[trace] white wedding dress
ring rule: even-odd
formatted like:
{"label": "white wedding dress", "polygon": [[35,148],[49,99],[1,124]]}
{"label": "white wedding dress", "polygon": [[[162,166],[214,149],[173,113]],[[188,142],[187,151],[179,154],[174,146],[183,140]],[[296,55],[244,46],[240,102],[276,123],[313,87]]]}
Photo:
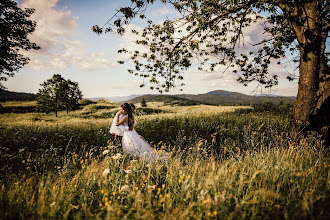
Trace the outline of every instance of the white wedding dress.
{"label": "white wedding dress", "polygon": [[[135,157],[138,157],[147,162],[161,161],[165,162],[168,158],[168,153],[164,152],[158,152],[148,144],[146,140],[136,132],[134,128],[132,129],[134,130],[129,130],[127,124],[124,124],[123,129],[123,134],[122,143],[123,151],[128,154]],[[134,124],[133,126],[135,127],[137,123],[134,120]]]}

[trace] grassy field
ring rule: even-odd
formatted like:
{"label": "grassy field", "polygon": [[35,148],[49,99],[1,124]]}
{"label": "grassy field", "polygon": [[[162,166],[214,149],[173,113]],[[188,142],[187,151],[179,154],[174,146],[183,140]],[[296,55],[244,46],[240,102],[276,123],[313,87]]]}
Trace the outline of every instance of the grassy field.
{"label": "grassy field", "polygon": [[138,108],[136,112],[138,124],[135,130],[158,150],[165,150],[171,153],[171,159],[165,163],[159,161],[149,164],[124,154],[119,146],[112,142],[107,143],[109,126],[114,115],[120,109],[116,104],[105,101],[85,105],[83,109],[68,114],[61,112],[58,117],[37,113],[24,113],[20,114],[8,113],[0,115],[0,219],[30,219],[43,218],[66,219],[255,219],[330,219],[330,164],[329,149],[324,149],[321,142],[313,134],[297,143],[291,142],[288,135],[289,116],[270,113],[253,113],[246,107],[190,106],[186,107],[164,106],[160,103],[148,103],[148,108]]}

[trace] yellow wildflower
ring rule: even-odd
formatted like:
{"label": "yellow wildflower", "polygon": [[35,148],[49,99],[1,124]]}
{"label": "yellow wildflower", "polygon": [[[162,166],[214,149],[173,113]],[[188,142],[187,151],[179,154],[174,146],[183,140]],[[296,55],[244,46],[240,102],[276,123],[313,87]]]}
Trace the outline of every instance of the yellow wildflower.
{"label": "yellow wildflower", "polygon": [[104,205],[101,203],[99,203],[99,207],[102,207]]}

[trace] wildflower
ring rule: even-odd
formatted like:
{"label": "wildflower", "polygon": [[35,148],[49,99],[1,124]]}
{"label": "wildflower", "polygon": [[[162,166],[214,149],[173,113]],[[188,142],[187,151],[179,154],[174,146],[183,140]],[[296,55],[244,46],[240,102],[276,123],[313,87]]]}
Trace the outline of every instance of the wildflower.
{"label": "wildflower", "polygon": [[88,152],[86,152],[86,156],[88,156]]}
{"label": "wildflower", "polygon": [[83,164],[84,162],[84,160],[82,160],[81,159],[80,164]]}
{"label": "wildflower", "polygon": [[116,192],[111,193],[113,194],[114,197],[116,194]]}
{"label": "wildflower", "polygon": [[171,197],[169,196],[171,195],[167,194],[166,193],[165,198],[169,199]]}
{"label": "wildflower", "polygon": [[162,188],[164,189],[165,188],[165,184],[162,184]]}
{"label": "wildflower", "polygon": [[135,187],[136,190],[140,189],[138,188],[140,187]]}
{"label": "wildflower", "polygon": [[183,180],[179,179],[179,183],[183,182],[181,181]]}
{"label": "wildflower", "polygon": [[207,215],[210,216],[211,216],[211,212],[208,212]]}
{"label": "wildflower", "polygon": [[156,185],[153,185],[152,187],[153,191],[156,187]]}
{"label": "wildflower", "polygon": [[184,178],[183,174],[180,178],[182,181]]}
{"label": "wildflower", "polygon": [[129,189],[129,186],[127,185],[125,185],[120,188],[122,189],[120,190],[125,191]]}
{"label": "wildflower", "polygon": [[99,191],[102,193],[100,194],[104,194],[104,190]]}
{"label": "wildflower", "polygon": [[214,196],[214,200],[215,204],[218,204],[218,196]]}
{"label": "wildflower", "polygon": [[104,205],[101,203],[99,203],[99,207],[102,207]]}
{"label": "wildflower", "polygon": [[187,179],[190,179],[192,177],[189,175],[188,174]]}
{"label": "wildflower", "polygon": [[110,204],[107,202],[105,202],[105,206],[108,206]]}
{"label": "wildflower", "polygon": [[108,175],[110,173],[110,169],[108,168],[104,170],[102,174],[103,177],[104,175],[104,177]]}
{"label": "wildflower", "polygon": [[215,217],[217,215],[217,211],[214,211],[213,214]]}
{"label": "wildflower", "polygon": [[76,188],[79,186],[75,185],[73,186]]}
{"label": "wildflower", "polygon": [[157,194],[159,194],[161,192],[161,188],[158,188]]}
{"label": "wildflower", "polygon": [[109,152],[109,150],[105,150],[101,153],[104,155],[108,154]]}
{"label": "wildflower", "polygon": [[125,173],[129,174],[133,171],[129,170],[125,170],[124,169]]}
{"label": "wildflower", "polygon": [[112,156],[111,158],[116,160],[122,157],[122,154],[121,153],[117,153],[117,154]]}

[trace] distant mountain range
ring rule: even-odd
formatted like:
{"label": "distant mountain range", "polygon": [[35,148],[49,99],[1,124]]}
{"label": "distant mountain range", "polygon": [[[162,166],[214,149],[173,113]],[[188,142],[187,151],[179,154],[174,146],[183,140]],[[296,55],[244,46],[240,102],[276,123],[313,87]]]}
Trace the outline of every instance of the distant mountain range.
{"label": "distant mountain range", "polygon": [[256,96],[241,94],[243,93],[232,92],[221,90],[216,90],[204,94],[192,95],[193,94],[171,95],[142,95],[130,100],[124,100],[128,102],[139,103],[144,98],[146,102],[164,102],[165,104],[186,105],[195,105],[199,104],[214,105],[249,105],[252,103],[261,103],[267,100],[269,100],[275,104],[277,104],[281,101],[286,102],[294,102],[296,97],[278,96],[273,95],[269,96],[270,95],[260,95]]}
{"label": "distant mountain range", "polygon": [[[294,102],[297,97],[291,96],[262,95],[247,95],[240,93],[221,90],[216,90],[203,94],[199,94],[195,95],[191,94],[169,95],[155,95],[145,94],[125,96],[103,97],[87,98],[85,99],[92,100],[97,100],[101,99],[110,100],[119,104],[126,102],[140,103],[144,97],[146,102],[163,102],[167,105],[196,105],[200,104],[213,105],[249,105],[252,103],[261,103],[267,100],[269,100],[277,105],[280,101],[287,102]],[[0,91],[0,101],[24,101],[35,100],[37,96],[36,94],[27,93],[23,93],[4,91]]]}
{"label": "distant mountain range", "polygon": [[106,97],[102,97],[86,98],[86,99],[94,101],[97,100],[101,99],[110,100],[117,103],[124,102],[128,100],[130,100],[140,96],[144,96],[144,94],[139,94],[141,95],[136,95],[124,96],[120,96]]}

